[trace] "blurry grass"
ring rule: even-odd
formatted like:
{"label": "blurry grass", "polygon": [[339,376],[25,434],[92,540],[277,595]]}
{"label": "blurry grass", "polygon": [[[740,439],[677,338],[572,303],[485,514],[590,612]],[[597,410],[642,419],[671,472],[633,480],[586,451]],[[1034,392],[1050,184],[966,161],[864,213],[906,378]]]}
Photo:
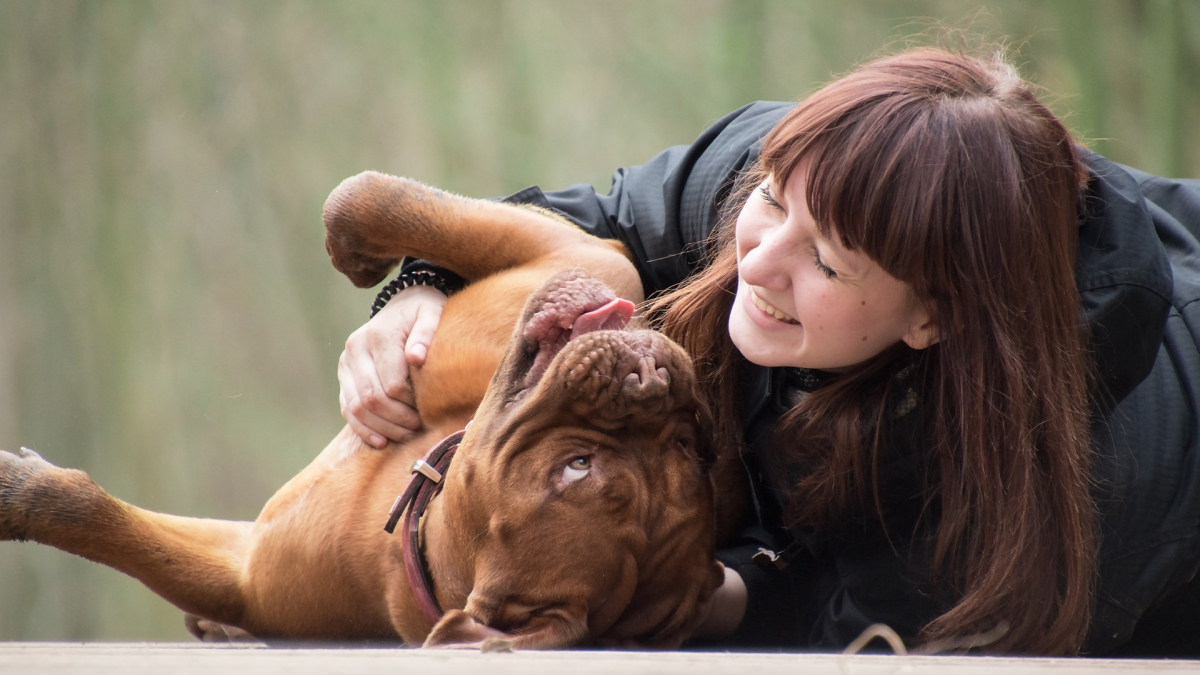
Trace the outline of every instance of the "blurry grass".
{"label": "blurry grass", "polygon": [[[501,195],[535,183],[550,188],[586,181],[605,191],[613,168],[642,161],[667,145],[688,142],[711,121],[752,99],[794,99],[883,49],[938,25],[967,26],[1018,45],[1015,60],[1080,135],[1112,158],[1166,174],[1197,174],[1200,7],[1184,0],[1073,0],[990,3],[983,14],[972,4],[946,1],[622,0],[611,2],[536,0],[321,1],[191,0],[0,0],[0,447],[33,446],[55,463],[85,469],[115,495],[148,508],[185,514],[251,519],[276,487],[306,464],[339,429],[334,365],[346,335],[363,320],[372,294],[354,289],[328,266],[319,215],[324,197],[342,178],[368,168],[408,175],[464,194]],[[183,639],[180,614],[127,578],[36,545],[1,544],[0,639]]]}

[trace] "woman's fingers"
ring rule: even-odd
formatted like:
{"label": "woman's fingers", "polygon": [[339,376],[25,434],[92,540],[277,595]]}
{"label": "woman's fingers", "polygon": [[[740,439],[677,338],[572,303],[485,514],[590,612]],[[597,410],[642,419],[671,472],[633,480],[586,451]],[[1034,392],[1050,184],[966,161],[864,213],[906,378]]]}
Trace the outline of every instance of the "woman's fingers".
{"label": "woman's fingers", "polygon": [[446,296],[434,288],[418,286],[402,290],[373,318],[349,337],[338,368],[342,414],[354,432],[370,445],[381,449],[390,440],[401,441],[421,426],[409,375],[409,364],[419,365],[423,362],[438,325]]}
{"label": "woman's fingers", "polygon": [[724,581],[714,592],[704,620],[696,628],[693,633],[694,637],[717,639],[729,636],[735,632],[744,617],[748,598],[748,593],[744,581],[736,571],[723,565]]}
{"label": "woman's fingers", "polygon": [[[385,342],[374,345],[370,352],[370,358],[365,358],[359,362],[359,368],[371,371],[365,375],[373,379],[368,382],[359,384],[360,394],[364,396],[372,392],[372,385],[378,384],[379,392],[387,399],[401,403],[408,409],[415,408],[415,400],[409,376],[409,365],[405,357],[403,338],[385,338]],[[408,427],[407,422],[411,421],[415,424],[409,428],[415,430],[419,424],[419,420],[388,417],[386,411],[393,408],[382,401],[378,407],[367,406],[372,411],[398,424]]]}
{"label": "woman's fingers", "polygon": [[[411,391],[407,384],[407,367],[397,345],[393,350],[398,353],[390,358],[381,359],[372,356],[371,351],[354,342],[348,342],[339,364],[338,374],[341,391],[342,414],[357,435],[370,445],[381,449],[390,440],[401,441],[420,426],[420,419],[414,408]],[[393,397],[380,380],[378,368],[382,363],[391,378],[397,378],[404,386],[391,385]],[[402,370],[399,374],[395,372],[396,365]]]}
{"label": "woman's fingers", "polygon": [[339,397],[343,416],[351,430],[365,442],[374,447],[380,449],[386,446],[386,439],[360,421],[350,411],[350,407],[347,401],[344,392]]}
{"label": "woman's fingers", "polygon": [[428,353],[429,346],[439,325],[442,312],[446,300],[445,296],[435,289],[418,287],[413,289],[415,296],[427,300],[416,305],[414,321],[405,344],[405,353],[408,364],[419,366],[423,364]]}

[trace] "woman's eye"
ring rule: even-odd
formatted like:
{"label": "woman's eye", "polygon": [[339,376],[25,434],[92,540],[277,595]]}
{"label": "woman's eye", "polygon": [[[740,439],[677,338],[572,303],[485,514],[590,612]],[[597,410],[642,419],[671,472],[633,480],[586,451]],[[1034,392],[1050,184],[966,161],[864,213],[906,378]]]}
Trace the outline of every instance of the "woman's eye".
{"label": "woman's eye", "polygon": [[769,184],[764,184],[758,189],[763,200],[770,206],[781,211],[785,211],[782,206],[772,195]]}
{"label": "woman's eye", "polygon": [[818,270],[827,278],[833,278],[837,276],[837,272],[831,268],[824,264],[817,249],[813,247],[812,253],[814,264]]}
{"label": "woman's eye", "polygon": [[562,479],[564,483],[572,483],[582,479],[588,474],[591,464],[591,460],[589,456],[579,456],[571,460],[563,470]]}

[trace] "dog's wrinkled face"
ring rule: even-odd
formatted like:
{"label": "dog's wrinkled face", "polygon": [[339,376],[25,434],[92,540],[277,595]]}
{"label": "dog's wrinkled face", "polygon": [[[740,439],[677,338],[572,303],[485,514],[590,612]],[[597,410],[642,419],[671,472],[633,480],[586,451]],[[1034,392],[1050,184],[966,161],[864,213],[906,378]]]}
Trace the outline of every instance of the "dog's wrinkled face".
{"label": "dog's wrinkled face", "polygon": [[474,586],[463,611],[451,611],[434,628],[426,645],[474,643],[489,637],[509,638],[516,647],[549,648],[588,643],[674,647],[690,634],[723,574],[713,557],[714,523],[712,488],[705,469],[708,457],[707,414],[696,395],[696,379],[688,356],[660,333],[627,329],[634,308],[581,270],[557,275],[531,296],[513,338],[446,480],[462,482],[445,493],[461,497],[447,507],[462,516],[460,538],[474,565]]}

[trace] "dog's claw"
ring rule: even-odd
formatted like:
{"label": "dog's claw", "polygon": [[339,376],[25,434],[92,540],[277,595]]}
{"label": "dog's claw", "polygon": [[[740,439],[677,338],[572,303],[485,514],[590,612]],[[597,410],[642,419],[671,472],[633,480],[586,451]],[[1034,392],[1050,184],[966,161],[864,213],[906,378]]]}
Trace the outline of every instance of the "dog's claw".
{"label": "dog's claw", "polygon": [[209,620],[186,612],[184,617],[186,629],[202,642],[223,643],[239,643],[260,642],[248,632],[240,628]]}

